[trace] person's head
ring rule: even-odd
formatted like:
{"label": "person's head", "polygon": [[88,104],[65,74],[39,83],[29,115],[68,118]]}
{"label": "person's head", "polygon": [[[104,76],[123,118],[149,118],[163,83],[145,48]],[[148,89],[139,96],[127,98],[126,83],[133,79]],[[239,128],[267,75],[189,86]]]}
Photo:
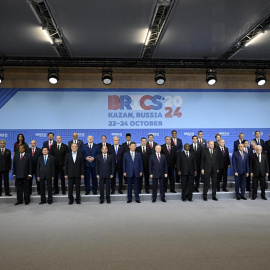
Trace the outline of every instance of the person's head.
{"label": "person's head", "polygon": [[172,138],[177,138],[177,132],[178,131],[174,130],[171,132]]}
{"label": "person's head", "polygon": [[48,134],[48,140],[52,141],[54,138],[54,133],[50,132]]}
{"label": "person's head", "polygon": [[108,151],[108,150],[107,146],[102,146],[101,150],[102,152],[102,154],[106,154]]}
{"label": "person's head", "polygon": [[261,133],[259,132],[261,131],[255,131],[255,136],[256,138],[260,138]]}
{"label": "person's head", "polygon": [[260,145],[256,145],[255,150],[256,148],[256,153],[259,154],[263,153],[262,152],[262,146]]}
{"label": "person's head", "polygon": [[73,151],[74,153],[77,152],[78,149],[78,145],[75,143],[74,142],[71,146],[72,153]]}
{"label": "person's head", "polygon": [[203,135],[203,132],[202,131],[198,131],[198,138],[201,139],[202,139]]}
{"label": "person's head", "polygon": [[256,145],[257,145],[253,139],[250,143],[250,147],[253,149],[255,149]]}
{"label": "person's head", "polygon": [[208,142],[208,146],[210,149],[214,149],[214,141],[210,140]]}
{"label": "person's head", "polygon": [[249,144],[248,140],[244,140],[243,142],[244,148],[248,148]]}
{"label": "person's head", "polygon": [[88,143],[93,143],[94,139],[92,135],[88,136],[87,139]]}
{"label": "person's head", "polygon": [[156,145],[155,149],[156,153],[160,153],[161,151],[161,146],[160,145]]}
{"label": "person's head", "polygon": [[215,135],[215,138],[217,142],[221,139],[221,135],[219,133]]}
{"label": "person's head", "polygon": [[24,144],[25,143],[25,139],[23,134],[18,134],[17,139],[17,143]]}
{"label": "person's head", "polygon": [[192,138],[192,142],[196,144],[198,141],[198,137],[195,135],[193,135]]}
{"label": "person's head", "polygon": [[73,140],[78,140],[78,133],[74,132],[72,136],[73,138]]}
{"label": "person's head", "polygon": [[[153,142],[154,137],[153,134],[149,134],[148,136],[148,140],[149,142]],[[270,136],[270,135],[269,134],[269,136]]]}
{"label": "person's head", "polygon": [[19,153],[24,153],[25,152],[25,148],[24,145],[20,145],[19,148]]}
{"label": "person's head", "polygon": [[219,145],[220,147],[224,147],[225,143],[225,140],[224,139],[220,139],[219,141]]}
{"label": "person's head", "polygon": [[243,144],[239,144],[238,146],[238,150],[242,152],[244,147],[244,145]]}
{"label": "person's head", "polygon": [[244,138],[244,133],[240,132],[242,133],[239,133],[239,139],[242,141]]}
{"label": "person's head", "polygon": [[166,136],[165,138],[165,142],[167,145],[171,145],[171,137],[170,136]]}
{"label": "person's head", "polygon": [[118,145],[119,143],[119,137],[115,136],[114,138],[113,136],[113,143],[114,145]]}
{"label": "person's head", "polygon": [[102,143],[106,143],[107,139],[108,138],[104,135],[101,137]]}
{"label": "person's head", "polygon": [[130,141],[129,142],[131,141],[131,134],[130,133],[126,133],[126,141]]}
{"label": "person's head", "polygon": [[62,142],[62,138],[59,134],[56,138],[56,142],[59,144]]}
{"label": "person's head", "polygon": [[146,146],[147,142],[147,139],[144,137],[142,137],[141,140],[141,144],[142,146]]}
{"label": "person's head", "polygon": [[136,147],[136,143],[135,142],[131,142],[129,146],[129,147],[131,151],[135,151]]}
{"label": "person's head", "polygon": [[35,148],[37,144],[35,140],[31,140],[30,144],[32,148]]}
{"label": "person's head", "polygon": [[187,143],[184,144],[184,149],[185,151],[189,151],[190,147],[191,146]]}
{"label": "person's head", "polygon": [[0,142],[0,146],[1,148],[5,148],[6,144],[6,141],[3,139],[1,139]]}
{"label": "person's head", "polygon": [[43,147],[42,150],[42,154],[44,155],[48,155],[48,148],[47,147]]}

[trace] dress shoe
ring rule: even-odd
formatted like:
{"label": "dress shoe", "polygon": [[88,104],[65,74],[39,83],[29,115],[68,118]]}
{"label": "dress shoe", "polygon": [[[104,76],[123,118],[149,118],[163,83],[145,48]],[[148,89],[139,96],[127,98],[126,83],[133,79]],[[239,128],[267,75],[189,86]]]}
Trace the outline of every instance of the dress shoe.
{"label": "dress shoe", "polygon": [[93,192],[94,195],[97,195],[97,192]]}
{"label": "dress shoe", "polygon": [[85,192],[85,195],[89,195],[91,193],[89,192]]}
{"label": "dress shoe", "polygon": [[150,194],[150,191],[148,190],[147,189],[146,194]]}
{"label": "dress shoe", "polygon": [[81,204],[81,202],[80,201],[76,201],[76,204]]}
{"label": "dress shoe", "polygon": [[133,201],[129,200],[128,199],[127,203],[131,203]]}
{"label": "dress shoe", "polygon": [[29,202],[25,202],[25,205],[29,205]]}
{"label": "dress shoe", "polygon": [[256,200],[256,198],[252,198],[251,200]]}
{"label": "dress shoe", "polygon": [[247,200],[247,198],[243,196],[240,198],[243,200]]}
{"label": "dress shoe", "polygon": [[156,199],[154,199],[153,198],[152,203],[155,203],[156,201]]}
{"label": "dress shoe", "polygon": [[69,205],[72,205],[74,203],[71,201],[70,200]]}
{"label": "dress shoe", "polygon": [[167,202],[166,199],[161,199],[162,202]]}
{"label": "dress shoe", "polygon": [[115,194],[115,191],[111,191],[111,194]]}
{"label": "dress shoe", "polygon": [[62,195],[66,195],[66,192],[64,191],[63,190]]}
{"label": "dress shoe", "polygon": [[206,201],[208,200],[207,197],[203,197],[203,200]]}
{"label": "dress shoe", "polygon": [[265,197],[263,197],[262,200],[267,200],[267,198]]}
{"label": "dress shoe", "polygon": [[199,189],[195,188],[194,191],[195,192],[199,192]]}
{"label": "dress shoe", "polygon": [[193,200],[192,199],[188,199],[188,201],[193,202]]}
{"label": "dress shoe", "polygon": [[108,199],[107,204],[111,204],[111,201],[109,200]]}
{"label": "dress shoe", "polygon": [[213,195],[212,200],[217,201],[219,200],[214,196]]}
{"label": "dress shoe", "polygon": [[247,189],[245,190],[250,192],[251,190],[252,189]]}
{"label": "dress shoe", "polygon": [[186,202],[186,198],[183,198],[182,201],[185,202]]}
{"label": "dress shoe", "polygon": [[59,191],[57,191],[52,194],[54,195],[59,194]]}
{"label": "dress shoe", "polygon": [[136,200],[137,203],[141,203],[141,201],[140,200]]}
{"label": "dress shoe", "polygon": [[119,194],[123,194],[123,191],[121,190],[118,191]]}
{"label": "dress shoe", "polygon": [[238,197],[235,199],[240,200],[240,198]]}
{"label": "dress shoe", "polygon": [[22,202],[17,202],[13,205],[18,205],[22,204]]}
{"label": "dress shoe", "polygon": [[104,202],[104,200],[100,200],[99,204],[103,204]]}
{"label": "dress shoe", "polygon": [[46,204],[46,202],[41,202],[38,204],[43,205],[41,204]]}
{"label": "dress shoe", "polygon": [[40,192],[38,192],[38,195],[40,195]]}
{"label": "dress shoe", "polygon": [[217,192],[220,192],[220,189],[217,189]]}
{"label": "dress shoe", "polygon": [[12,196],[12,194],[8,193],[6,194],[4,195],[6,196]]}
{"label": "dress shoe", "polygon": [[170,190],[171,193],[178,193],[174,190]]}
{"label": "dress shoe", "polygon": [[225,188],[226,189],[222,189],[222,191],[227,192],[229,191]]}
{"label": "dress shoe", "polygon": [[51,205],[52,203],[53,202],[49,202],[47,203]]}

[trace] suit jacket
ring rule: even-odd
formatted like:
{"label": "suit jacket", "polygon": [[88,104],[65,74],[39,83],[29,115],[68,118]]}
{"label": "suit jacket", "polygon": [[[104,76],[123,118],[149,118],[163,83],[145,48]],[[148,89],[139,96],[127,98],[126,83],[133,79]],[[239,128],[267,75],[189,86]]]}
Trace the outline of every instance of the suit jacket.
{"label": "suit jacket", "polygon": [[265,153],[261,153],[261,163],[259,163],[259,160],[256,153],[255,153],[251,155],[250,164],[250,173],[253,173],[254,178],[255,177],[259,177],[261,171],[262,176],[265,177],[267,172],[268,174],[269,172],[269,167],[266,155]]}
{"label": "suit jacket", "polygon": [[194,152],[197,165],[197,170],[200,169],[201,161],[202,154],[203,148],[203,147],[198,144],[197,145],[197,150],[196,152],[193,148],[193,144],[194,143],[190,144],[190,151],[193,151]]}
{"label": "suit jacket", "polygon": [[[262,147],[262,151],[265,152],[265,144],[264,140],[260,138],[260,144]],[[256,138],[252,139],[254,140],[257,145],[257,141]]]}
{"label": "suit jacket", "polygon": [[172,145],[171,144],[171,149],[169,154],[166,144],[162,144],[164,145],[161,145],[161,153],[165,155],[166,157],[168,168],[174,168],[176,164],[177,156],[177,151],[176,146]]}
{"label": "suit jacket", "polygon": [[32,165],[32,173],[35,174],[36,174],[37,164],[39,156],[43,155],[42,154],[42,150],[40,148],[36,147],[34,154],[34,158],[32,155],[32,149],[31,147],[27,149],[26,152],[27,154],[31,155]]}
{"label": "suit jacket", "polygon": [[[43,143],[43,147],[46,147],[49,151],[49,155],[51,150],[49,148],[49,144],[48,140]],[[53,140],[53,143],[51,147],[55,144],[57,143],[55,142],[57,141]]]}
{"label": "suit jacket", "polygon": [[69,178],[74,178],[72,177],[79,178],[82,176],[80,175],[84,175],[84,160],[83,155],[79,152],[77,152],[77,155],[75,163],[74,163],[73,159],[72,152],[70,152],[66,154],[65,161],[64,172],[68,177]]}
{"label": "suit jacket", "polygon": [[204,148],[203,150],[201,164],[201,169],[204,170],[205,173],[210,173],[212,170],[213,169],[216,174],[217,172],[218,169],[219,171],[219,156],[218,152],[216,148],[213,149],[213,154],[212,159],[209,150],[209,148]]}
{"label": "suit jacket", "polygon": [[168,174],[168,169],[166,157],[164,154],[160,154],[160,164],[159,162],[156,154],[152,154],[150,157],[149,162],[149,175],[153,175],[153,178],[162,178],[166,177],[163,175]]}
{"label": "suit jacket", "polygon": [[176,138],[177,142],[176,141],[176,145],[174,143],[173,138],[171,138],[171,145],[175,146],[176,146],[177,149],[177,152],[181,152],[183,148],[182,140],[178,138]]}
{"label": "suit jacket", "polygon": [[153,146],[151,149],[150,145],[149,140],[146,145],[150,147],[148,148],[150,148],[152,153],[154,154],[155,152],[155,146],[158,145],[157,143],[153,141]]}
{"label": "suit jacket", "polygon": [[1,147],[0,150],[0,172],[5,172],[11,170],[11,151],[9,149],[5,148],[5,151],[3,155],[1,153]]}
{"label": "suit jacket", "polygon": [[249,164],[248,153],[247,155],[244,151],[244,160],[243,160],[239,151],[237,151],[233,153],[232,157],[232,161],[233,169],[234,173],[243,174],[249,173]]}
{"label": "suit jacket", "polygon": [[[83,144],[83,141],[81,140],[77,140],[78,149],[79,153]],[[73,151],[71,149],[71,145],[73,144],[73,140],[70,140],[68,143],[69,152]]]}
{"label": "suit jacket", "polygon": [[178,153],[177,164],[177,172],[181,172],[181,175],[193,175],[194,177],[194,172],[197,171],[197,163],[196,159],[195,154],[193,151],[189,151],[189,157],[186,156],[185,151],[181,151],[183,152]]}
{"label": "suit jacket", "polygon": [[231,165],[230,159],[229,152],[228,148],[224,146],[224,156],[223,154],[220,147],[217,147],[217,150],[219,154],[219,169],[228,169],[228,166]]}
{"label": "suit jacket", "polygon": [[[88,143],[84,144],[83,144],[81,148],[81,152],[85,161],[85,167],[95,167],[95,160],[97,156],[97,155],[101,153],[100,149],[98,145],[93,143],[92,148],[92,149],[89,148]],[[90,162],[86,160],[86,156],[87,157],[89,156],[94,157],[94,161],[90,163]]]}
{"label": "suit jacket", "polygon": [[265,142],[265,149],[267,153],[267,156],[270,157],[270,140],[269,140]]}
{"label": "suit jacket", "polygon": [[61,143],[60,151],[59,149],[58,151],[57,144],[54,144],[51,148],[51,155],[54,156],[54,160],[56,168],[57,167],[64,167],[65,159],[66,154],[69,152],[68,146],[65,144]]}
{"label": "suit jacket", "polygon": [[123,155],[124,147],[122,145],[118,145],[118,147],[117,156],[115,151],[115,147],[116,146],[112,145],[111,146],[109,149],[108,154],[109,154],[113,155],[115,162],[116,163],[118,168],[122,168],[123,166]]}
{"label": "suit jacket", "polygon": [[204,139],[202,139],[202,143],[200,145],[199,141],[199,137],[198,139],[198,144],[204,148],[208,147],[207,146],[207,141]]}
{"label": "suit jacket", "polygon": [[127,177],[131,177],[135,176],[136,177],[140,177],[140,172],[143,172],[143,167],[141,154],[137,152],[135,152],[135,158],[133,162],[131,155],[129,150],[128,152],[125,152],[123,156],[123,173],[127,173],[126,174]]}
{"label": "suit jacket", "polygon": [[145,149],[146,151],[144,155],[142,151],[142,146],[140,146],[136,148],[136,152],[137,152],[141,153],[143,165],[144,170],[148,170],[149,168],[149,162],[150,156],[152,153],[152,149],[150,147],[146,146],[145,146],[146,148]]}
{"label": "suit jacket", "polygon": [[32,164],[31,155],[25,153],[21,161],[20,158],[20,154],[15,155],[13,161],[13,175],[17,176],[15,177],[18,178],[22,178],[26,179],[28,175],[32,175]]}
{"label": "suit jacket", "polygon": [[[235,141],[234,142],[234,152],[238,151],[238,145],[240,144],[239,139]],[[242,140],[242,142],[243,142],[243,141]]]}
{"label": "suit jacket", "polygon": [[126,153],[124,152],[130,151],[130,149],[128,145],[127,146],[127,142],[123,142],[125,143],[122,143],[122,147],[125,149],[123,149],[123,153]]}
{"label": "suit jacket", "polygon": [[109,154],[107,154],[107,159],[105,164],[103,157],[103,154],[99,154],[96,159],[96,175],[99,175],[101,179],[102,178],[110,178],[110,175],[114,175],[115,169],[115,161],[113,155]]}
{"label": "suit jacket", "polygon": [[[102,141],[101,143],[98,143],[98,145],[101,151],[103,145]],[[107,149],[109,150],[109,149],[111,146],[112,145],[106,142]]]}
{"label": "suit jacket", "polygon": [[36,173],[36,177],[41,177],[39,178],[44,179],[51,180],[55,175],[55,163],[54,158],[52,155],[48,155],[46,162],[46,166],[44,162],[44,157],[43,155],[38,157],[37,168]]}

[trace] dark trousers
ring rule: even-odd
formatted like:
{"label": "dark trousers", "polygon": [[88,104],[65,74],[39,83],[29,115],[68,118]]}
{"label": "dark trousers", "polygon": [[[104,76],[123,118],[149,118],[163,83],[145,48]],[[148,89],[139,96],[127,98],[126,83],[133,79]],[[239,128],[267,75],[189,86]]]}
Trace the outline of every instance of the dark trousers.
{"label": "dark trousers", "polygon": [[128,189],[128,200],[131,201],[132,201],[132,186],[134,182],[134,189],[135,201],[140,200],[139,193],[139,178],[141,177],[137,177],[133,176],[134,177],[127,177]]}
{"label": "dark trousers", "polygon": [[32,173],[32,176],[30,180],[30,194],[32,194],[33,181],[35,177],[36,180],[36,182],[37,190],[38,194],[40,194],[40,183],[41,182],[37,181],[36,173],[34,173],[36,172]]}
{"label": "dark trousers", "polygon": [[208,172],[204,174],[204,181],[203,196],[206,197],[210,186],[210,177],[212,180],[212,197],[214,197],[216,196],[217,182],[217,172],[214,171],[212,167],[212,169],[211,172]]}
{"label": "dark trousers", "polygon": [[178,174],[177,168],[175,168],[175,181],[178,183],[180,183],[180,176]]}
{"label": "dark trousers", "polygon": [[165,199],[164,182],[164,178],[154,178],[152,179],[153,183],[152,196],[156,201],[157,197],[157,193],[158,183],[159,182],[160,193],[161,199]]}
{"label": "dark trousers", "polygon": [[264,175],[263,177],[260,171],[260,175],[257,177],[253,176],[252,183],[252,198],[254,198],[254,200],[257,196],[258,183],[260,180],[261,194],[261,198],[265,198],[266,181]]}
{"label": "dark trousers", "polygon": [[181,175],[181,179],[182,193],[182,199],[187,199],[191,200],[192,199],[194,186],[193,185],[194,180],[194,176],[189,174],[190,175]]}
{"label": "dark trousers", "polygon": [[58,193],[59,192],[58,179],[60,174],[61,184],[61,189],[62,193],[66,191],[65,185],[64,170],[62,166],[58,167],[60,166],[55,166],[55,170],[54,187],[54,191]]}
{"label": "dark trousers", "polygon": [[52,191],[52,180],[50,179],[40,179],[40,186],[41,202],[46,203],[45,186],[47,183],[48,199],[48,203],[52,203],[53,202]]}
{"label": "dark trousers", "polygon": [[227,187],[227,179],[228,169],[220,169],[217,175],[217,189],[219,192],[220,188],[220,183],[223,178],[223,180],[222,189],[226,189]]}
{"label": "dark trousers", "polygon": [[23,196],[24,198],[25,203],[30,203],[30,180],[23,178],[18,178],[16,179],[17,193],[17,202],[22,203],[23,201]]}
{"label": "dark trousers", "polygon": [[148,192],[149,192],[149,169],[147,168],[143,168],[143,174],[140,178],[139,185],[139,192],[141,193],[143,185],[143,177],[145,181],[145,191]]}
{"label": "dark trousers", "polygon": [[197,170],[197,174],[194,178],[195,186],[194,184],[195,189],[199,189],[200,183],[201,172],[200,165],[197,165],[198,169]]}
{"label": "dark trousers", "polygon": [[76,194],[76,202],[80,202],[81,198],[80,197],[80,192],[81,178],[79,177],[71,177],[73,178],[68,178],[68,195],[69,201],[73,203],[74,202],[73,189],[73,188],[75,184]]}
{"label": "dark trousers", "polygon": [[4,178],[4,185],[5,193],[6,195],[10,193],[9,184],[9,171],[3,171],[5,172],[0,172],[0,181],[1,179],[0,186],[0,195],[2,195],[2,178]]}
{"label": "dark trousers", "polygon": [[[235,176],[235,187],[236,197],[238,198],[243,197],[245,196],[246,180],[245,174],[238,174],[238,176]],[[241,188],[241,193],[239,193],[239,188]]]}
{"label": "dark trousers", "polygon": [[110,201],[110,178],[100,178],[99,183],[100,197],[100,201],[104,201],[104,184],[106,184],[106,200],[109,201]]}
{"label": "dark trousers", "polygon": [[167,192],[167,187],[168,181],[169,179],[170,185],[170,191],[175,191],[175,181],[174,172],[174,168],[169,167],[168,170],[168,176],[169,177],[165,178],[164,185],[164,191]]}
{"label": "dark trousers", "polygon": [[98,192],[97,191],[97,179],[96,174],[95,167],[86,167],[85,170],[85,192],[90,192],[90,179],[92,180],[92,184],[91,185],[93,194],[94,193]]}
{"label": "dark trousers", "polygon": [[250,174],[247,178],[246,176],[246,190],[249,191],[251,190],[251,179]]}
{"label": "dark trousers", "polygon": [[123,185],[123,172],[122,168],[119,168],[116,162],[115,172],[113,178],[111,180],[111,186],[112,192],[115,192],[116,186],[116,175],[118,175],[119,183],[118,191],[122,191]]}

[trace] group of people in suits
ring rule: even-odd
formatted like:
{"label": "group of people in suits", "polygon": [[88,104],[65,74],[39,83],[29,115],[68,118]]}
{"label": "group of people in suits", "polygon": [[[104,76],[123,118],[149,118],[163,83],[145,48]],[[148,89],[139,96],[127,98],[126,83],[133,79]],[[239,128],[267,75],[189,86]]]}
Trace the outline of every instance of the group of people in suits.
{"label": "group of people in suits", "polygon": [[[142,191],[144,182],[145,192],[150,193],[149,179],[152,179],[152,202],[156,202],[158,185],[160,189],[161,201],[166,202],[165,195],[169,184],[170,192],[176,193],[175,182],[179,182],[181,177],[182,194],[181,195],[182,201],[192,201],[193,192],[199,192],[200,181],[204,182],[203,191],[203,200],[207,201],[207,194],[212,181],[212,199],[217,201],[216,192],[220,191],[222,182],[222,191],[227,192],[227,182],[228,170],[231,166],[229,151],[225,145],[225,141],[220,134],[216,134],[215,141],[206,141],[203,137],[203,132],[199,130],[198,135],[193,135],[191,144],[186,143],[182,151],[183,144],[181,139],[177,138],[177,131],[173,130],[170,136],[165,136],[165,144],[159,145],[154,141],[154,136],[149,133],[148,138],[142,137],[140,146],[136,147],[136,143],[132,142],[130,133],[126,133],[126,142],[120,145],[118,136],[113,137],[113,144],[109,144],[105,135],[103,135],[99,144],[95,144],[93,136],[88,136],[85,144],[78,138],[78,133],[73,133],[73,139],[66,144],[62,143],[62,137],[58,135],[55,141],[53,132],[48,133],[48,139],[43,144],[42,149],[38,148],[35,140],[30,141],[30,147],[25,143],[23,134],[19,134],[14,145],[13,175],[17,188],[17,205],[22,203],[29,204],[32,191],[32,182],[35,177],[37,184],[37,191],[41,198],[40,204],[53,203],[53,194],[59,194],[59,184],[58,180],[60,176],[62,194],[66,194],[65,180],[68,180],[68,192],[69,204],[74,204],[73,190],[75,184],[76,194],[75,200],[77,204],[81,204],[80,191],[81,180],[84,180],[85,190],[85,195],[89,195],[91,191],[96,196],[99,186],[100,196],[100,204],[104,204],[104,197],[107,203],[111,203],[110,194],[114,194],[116,190],[116,179],[119,179],[118,193],[123,195],[123,180],[128,185],[127,202],[132,203],[132,190],[134,185],[135,202],[140,203],[140,195]],[[239,133],[239,139],[234,142],[234,152],[232,156],[232,165],[235,178],[236,200],[245,199],[245,190],[252,191],[252,199],[255,200],[257,196],[258,183],[260,182],[261,196],[265,200],[266,179],[269,173],[270,149],[270,140],[265,142],[260,137],[260,131],[255,131],[255,138],[250,143],[244,139],[244,133]],[[1,195],[2,193],[2,178],[4,178],[5,195],[10,197],[8,177],[12,166],[11,151],[5,148],[6,140],[0,140],[0,159]],[[48,197],[45,196],[45,188],[47,184]]]}

